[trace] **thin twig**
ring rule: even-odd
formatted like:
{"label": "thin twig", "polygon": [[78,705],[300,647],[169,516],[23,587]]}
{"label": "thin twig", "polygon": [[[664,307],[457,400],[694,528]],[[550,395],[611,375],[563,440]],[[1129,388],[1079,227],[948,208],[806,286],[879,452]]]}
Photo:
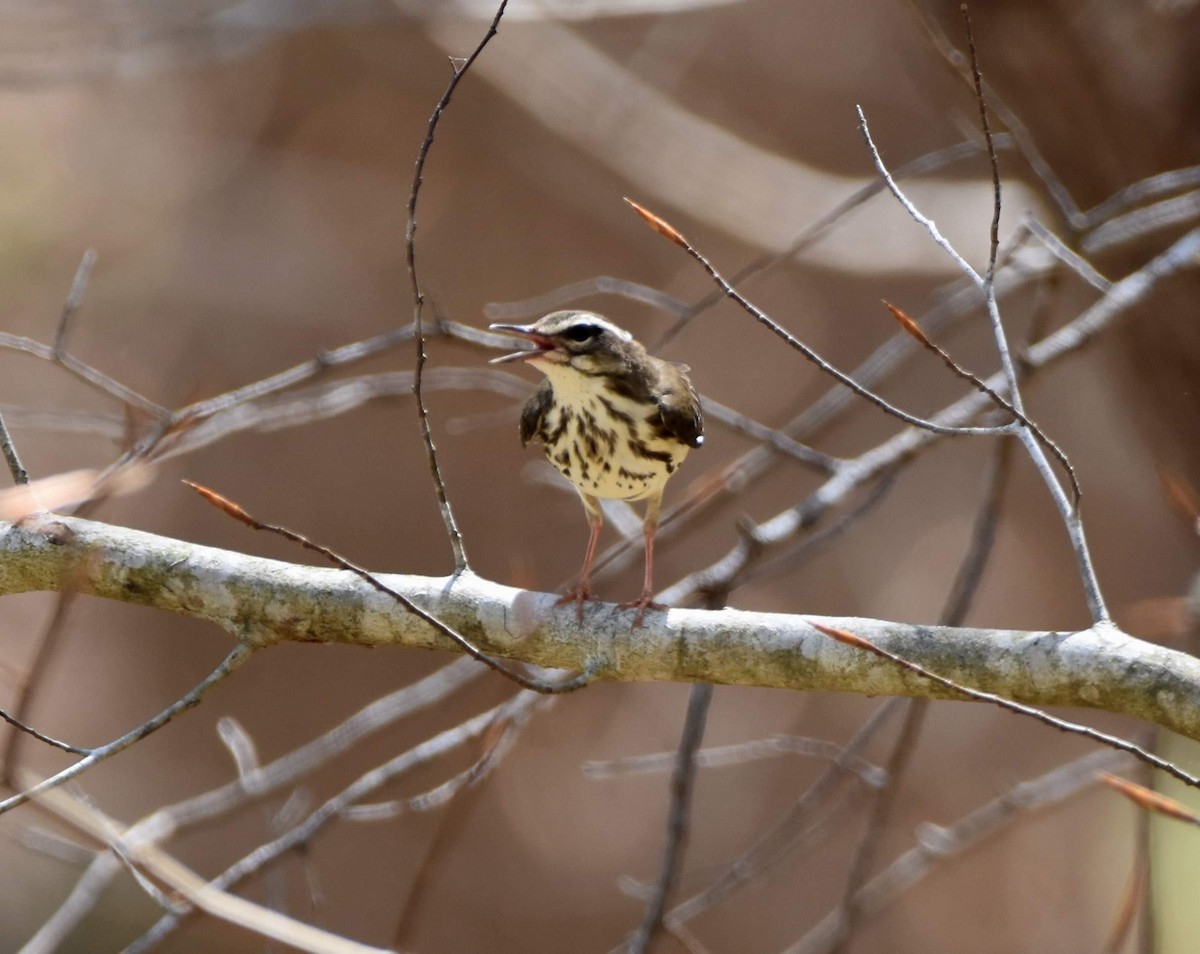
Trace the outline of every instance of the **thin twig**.
{"label": "thin twig", "polygon": [[959,565],[940,619],[947,625],[961,625],[976,594],[994,547],[1000,511],[1012,471],[1012,442],[1002,440],[995,448],[985,478],[981,504],[976,513],[970,538],[971,542],[968,552]]}
{"label": "thin twig", "polygon": [[[701,768],[720,768],[745,765],[751,762],[766,759],[776,759],[784,755],[811,757],[831,762],[843,758],[844,746],[825,739],[778,734],[767,738],[726,745],[700,748],[695,754],[696,765]],[[678,762],[678,749],[667,752],[651,753],[585,762],[580,768],[586,776],[593,779],[608,779],[628,775],[673,771]],[[879,767],[861,758],[843,762],[844,768],[857,774],[866,785],[878,787],[883,781],[885,772]]]}
{"label": "thin twig", "polygon": [[88,755],[67,768],[34,785],[0,801],[0,815],[71,780],[97,764],[117,754],[161,728],[177,716],[200,703],[204,694],[246,661],[255,649],[251,645],[239,643],[206,678],[157,715],[110,743],[90,750]]}
{"label": "thin twig", "polygon": [[735,302],[752,317],[825,373],[888,414],[914,426],[944,435],[982,435],[993,436],[1010,432],[1007,427],[964,427],[940,425],[903,411],[828,362],[813,349],[794,336],[746,298],[676,229],[659,216],[630,199],[624,199],[651,228],[683,249],[705,270],[726,296]]}
{"label": "thin twig", "polygon": [[[1041,183],[1065,220],[1077,231],[1087,228],[1087,220],[1062,180],[1042,154],[1029,130],[1017,115],[989,85],[982,81],[979,86],[1009,132],[1012,141]],[[912,6],[917,13],[927,37],[958,76],[975,92],[974,71],[961,51],[955,47],[928,9],[918,0],[911,0]]]}
{"label": "thin twig", "polygon": [[[1148,892],[1151,865],[1149,839],[1152,813],[1138,810],[1135,825],[1135,848],[1131,861],[1128,879],[1123,889],[1109,937],[1099,954],[1119,954],[1130,949],[1127,942],[1136,935],[1139,913],[1148,913],[1150,896]],[[1141,922],[1149,921],[1149,917],[1142,917]]]}
{"label": "thin twig", "polygon": [[[218,737],[232,758],[238,779],[244,786],[246,778],[261,770],[261,763],[256,745],[251,735],[239,721],[231,716],[222,716],[217,723]],[[290,797],[277,809],[267,805],[261,807],[262,824],[265,831],[274,836],[287,828],[286,818],[293,818],[304,809],[296,806],[308,802],[307,792],[299,788],[293,790]],[[273,869],[265,875],[265,893],[268,907],[286,913],[286,884],[283,870]],[[123,847],[119,844],[113,844],[113,850],[118,851]],[[184,913],[176,908],[170,908],[173,913]]]}
{"label": "thin twig", "polygon": [[426,359],[423,317],[425,297],[419,281],[416,258],[417,203],[423,180],[423,172],[440,120],[460,81],[498,31],[508,0],[501,0],[488,29],[469,56],[460,64],[454,64],[451,78],[428,120],[425,136],[418,150],[409,197],[405,244],[407,265],[413,297],[416,353],[413,389],[421,431],[436,495],[454,557],[456,572],[460,573],[470,569],[465,544],[454,517],[440,470],[422,390],[424,367]]}
{"label": "thin twig", "polygon": [[1088,284],[1103,295],[1112,287],[1112,282],[1099,272],[1091,263],[1075,252],[1061,239],[1051,231],[1032,214],[1027,214],[1023,220],[1023,226],[1028,229],[1055,258],[1062,262]]}
{"label": "thin twig", "polygon": [[54,343],[55,356],[60,360],[67,355],[66,346],[72,326],[73,319],[81,304],[87,288],[91,273],[96,261],[96,251],[90,248],[85,251],[78,267],[69,292],[64,304]]}
{"label": "thin twig", "polygon": [[867,819],[852,858],[837,913],[840,934],[830,953],[846,951],[857,921],[856,895],[867,879],[879,850],[881,837],[888,824],[900,790],[900,785],[907,772],[929,709],[929,700],[915,699],[906,701],[904,719],[886,766],[887,785],[875,794]]}
{"label": "thin twig", "polygon": [[1093,228],[1116,217],[1140,202],[1171,192],[1200,186],[1200,166],[1191,166],[1148,177],[1122,189],[1084,213],[1085,228]]}
{"label": "thin twig", "polygon": [[57,364],[79,379],[116,399],[129,408],[136,408],[162,422],[168,422],[171,417],[169,410],[73,357],[65,348],[74,317],[82,302],[97,255],[93,249],[87,249],[82,257],[65,300],[53,346],[49,347],[20,336],[0,332],[0,346],[24,352]]}
{"label": "thin twig", "polygon": [[0,719],[12,726],[19,733],[28,735],[47,745],[72,754],[85,755],[91,754],[91,749],[77,746],[58,740],[41,732],[0,708]]}
{"label": "thin twig", "polygon": [[525,689],[548,695],[560,694],[575,691],[589,684],[594,675],[588,668],[577,676],[559,683],[547,683],[511,669],[485,654],[459,633],[401,593],[381,581],[375,575],[332,550],[289,528],[265,523],[256,519],[239,505],[206,487],[184,480],[183,482],[209,503],[227,515],[256,530],[274,533],[317,553],[336,566],[353,574],[379,593],[385,594],[460,647],[467,655]]}
{"label": "thin twig", "polygon": [[[485,789],[479,782],[489,777],[518,730],[517,723],[511,721],[506,724],[502,734],[488,745],[487,750],[479,760],[439,788],[449,794],[438,803],[449,801],[447,809],[438,816],[435,831],[402,905],[393,936],[393,947],[402,949],[416,929],[416,923],[442,863],[448,860],[453,844],[468,826],[471,817],[478,807]],[[401,808],[411,808],[415,800],[410,798],[399,804]],[[345,818],[352,821],[356,816],[347,811]]]}
{"label": "thin twig", "polygon": [[[534,692],[521,692],[506,702],[430,738],[361,775],[338,793],[325,801],[302,822],[283,834],[259,846],[211,880],[210,886],[223,892],[270,866],[284,856],[307,845],[332,822],[345,817],[348,810],[394,779],[443,756],[485,733],[494,726],[506,720],[522,721],[528,718],[539,699]],[[181,916],[167,913],[127,950],[129,954],[143,954],[175,929]],[[496,763],[493,759],[487,764],[493,768]]]}
{"label": "thin twig", "polygon": [[667,901],[681,871],[696,772],[696,753],[702,741],[713,694],[713,685],[700,682],[691,688],[684,727],[672,776],[670,805],[667,828],[667,841],[660,866],[660,872],[646,906],[642,923],[623,948],[631,954],[645,954],[662,930]]}
{"label": "thin twig", "polygon": [[172,416],[169,410],[69,354],[57,355],[54,348],[30,338],[0,331],[0,348],[30,355],[41,360],[56,364],[91,387],[115,399],[122,404],[141,411],[161,422],[171,421]]}
{"label": "thin twig", "polygon": [[862,106],[855,106],[860,132],[864,138],[873,163],[889,190],[912,219],[928,232],[934,242],[954,263],[963,274],[973,283],[982,289],[984,278],[977,272],[942,234],[934,221],[920,211],[899,187],[884,163],[881,155],[871,135]]}
{"label": "thin twig", "polygon": [[984,94],[982,77],[967,4],[963,2],[960,6],[968,47],[969,61],[976,102],[979,110],[981,128],[985,139],[993,187],[993,214],[990,226],[989,259],[984,279],[985,287],[993,285],[995,274],[996,258],[999,245],[999,227],[1001,212],[1001,182],[997,157],[988,116],[987,102]]}
{"label": "thin twig", "polygon": [[[933,240],[980,290],[983,295],[1010,401],[1017,411],[1025,414],[1015,364],[1012,358],[998,308],[994,284],[980,275],[942,235],[934,222],[918,210],[912,202],[900,189],[887,169],[872,138],[862,108],[856,107],[860,129],[877,170],[887,183],[889,189],[908,214],[925,229]],[[1107,622],[1110,618],[1096,574],[1079,511],[1077,498],[1069,499],[1054,472],[1040,441],[1028,427],[1020,426],[1014,431],[1021,439],[1064,523],[1079,569],[1084,596],[1094,622]],[[994,155],[994,148],[989,147],[989,154]]]}
{"label": "thin twig", "polygon": [[53,738],[43,732],[39,732],[33,727],[25,724],[14,716],[6,713],[4,709],[0,709],[0,719],[5,721],[19,732],[31,736],[54,749],[58,749],[65,752],[69,752],[73,755],[90,755],[92,750]]}
{"label": "thin twig", "polygon": [[[177,433],[173,440],[155,451],[155,458],[161,460],[187,454],[247,430],[269,431],[298,426],[347,413],[373,401],[412,397],[413,373],[406,370],[362,375],[319,384],[287,394],[229,406]],[[485,390],[516,399],[528,393],[528,384],[513,375],[485,368],[432,368],[426,375],[425,390]]]}
{"label": "thin twig", "polygon": [[[1109,292],[1076,318],[1026,349],[1021,362],[1028,371],[1048,367],[1084,347],[1123,313],[1141,301],[1162,281],[1200,262],[1200,228],[1188,233],[1146,264],[1114,284]],[[910,427],[849,461],[802,503],[788,507],[757,525],[758,557],[770,549],[784,547],[830,507],[836,505],[865,481],[907,459],[937,439],[937,435]],[[729,575],[739,572],[751,555],[740,543],[707,567],[696,570],[659,594],[659,598],[671,604],[683,603],[717,574]],[[937,414],[938,419],[951,422],[967,421],[984,410],[985,395],[971,392]],[[748,480],[768,459],[769,450],[758,449],[752,453],[753,464],[730,464],[730,473]],[[1001,393],[1006,384],[1000,372],[987,379],[988,385]],[[827,402],[818,402],[826,411],[835,406],[838,396],[846,391],[830,391]],[[807,423],[815,420],[808,412],[800,417]],[[741,472],[746,466],[754,468],[750,475]],[[795,433],[794,422],[784,430]]]}
{"label": "thin twig", "polygon": [[[835,541],[847,533],[865,516],[886,500],[896,485],[902,469],[898,466],[881,474],[854,505],[836,514],[833,519],[801,537],[793,545],[768,555],[756,527],[750,527],[743,535],[743,550],[754,557],[754,562],[748,562],[734,573],[722,578],[714,575],[710,584],[701,583],[697,588],[704,593],[716,586],[730,591],[778,573],[795,569],[811,561]],[[808,526],[815,526],[815,521],[810,521]]]}
{"label": "thin twig", "polygon": [[[314,772],[371,735],[382,732],[404,719],[438,706],[486,672],[467,657],[462,657],[412,684],[377,699],[329,730],[290,752],[219,787],[157,810],[128,828],[122,840],[133,849],[160,843],[278,792]],[[109,852],[99,852],[55,913],[44,922],[22,954],[48,954],[56,952],[98,902],[120,867]]]}
{"label": "thin twig", "polygon": [[[265,398],[307,381],[387,352],[413,340],[415,336],[415,323],[404,327],[318,353],[315,357],[270,376],[216,396],[199,401],[180,409],[173,417],[177,426],[201,421],[240,405]],[[501,336],[454,322],[442,321],[436,327],[425,329],[426,339],[435,334],[484,346],[500,341]]]}
{"label": "thin twig", "polygon": [[1060,731],[1083,736],[1099,743],[1132,755],[1139,760],[1168,774],[1191,787],[1200,788],[1200,779],[1182,770],[1178,766],[1147,751],[1136,744],[1085,725],[1057,718],[1039,709],[990,693],[965,686],[906,659],[844,629],[839,629],[810,621],[814,628],[840,642],[869,652],[889,660],[901,668],[972,700],[990,703],[1013,712],[1030,717]]}
{"label": "thin twig", "polygon": [[[828,212],[801,230],[783,251],[765,253],[733,273],[729,283],[740,288],[747,282],[793,259],[801,252],[816,242],[856,208],[884,190],[885,185],[877,180],[868,183],[841,201]],[[933,172],[966,158],[978,155],[981,150],[977,141],[966,141],[926,154],[899,167],[895,174],[899,180]],[[657,351],[666,343],[679,334],[690,321],[725,298],[723,291],[719,289],[706,295],[690,306],[658,341],[652,350]],[[1002,134],[996,137],[998,149],[1012,145],[1010,137]],[[858,374],[854,374],[855,380],[862,380]]]}
{"label": "thin twig", "polygon": [[[857,892],[854,903],[864,921],[875,917],[940,864],[973,848],[1008,825],[1033,812],[1059,804],[1097,783],[1097,771],[1113,770],[1128,758],[1113,751],[1098,750],[1015,786],[1011,790],[979,807],[949,826],[929,824],[921,826],[916,844]],[[837,936],[836,911],[823,920],[782,954],[828,954]]]}
{"label": "thin twig", "polygon": [[[999,354],[1002,368],[1008,382],[1013,412],[1029,430],[1044,438],[1024,416],[1024,409],[1015,365],[1010,356],[1006,333],[1000,318],[995,291],[995,266],[999,245],[999,225],[1002,209],[1002,196],[998,157],[993,141],[988,116],[988,108],[967,6],[964,2],[960,7],[968,43],[969,60],[976,102],[979,111],[981,128],[986,145],[993,187],[993,212],[989,234],[989,256],[987,268],[980,281]],[[1051,446],[1069,471],[1075,495],[1073,505],[1078,506],[1080,492],[1073,470],[1060,451],[1052,443]],[[967,269],[969,277],[973,272]]]}
{"label": "thin twig", "polygon": [[1083,252],[1094,254],[1114,245],[1127,244],[1148,235],[1170,229],[1182,224],[1194,222],[1200,212],[1200,190],[1194,190],[1182,195],[1160,201],[1149,206],[1134,210],[1105,221],[1080,239],[1079,246]]}
{"label": "thin twig", "polygon": [[859,760],[862,752],[872,739],[904,706],[900,699],[891,699],[879,706],[846,744],[840,757],[819,776],[776,822],[760,835],[737,859],[723,867],[717,878],[704,889],[674,906],[663,920],[667,928],[676,934],[678,926],[698,916],[759,877],[804,843],[804,835],[820,827],[820,821],[812,819],[819,807],[830,801],[840,782],[856,775],[849,768],[851,763]]}
{"label": "thin twig", "polygon": [[930,338],[902,309],[885,300],[883,304],[906,331],[926,349],[938,357],[950,371],[989,397],[1002,409],[1011,415],[1031,432],[1051,453],[1063,468],[1071,485],[1076,505],[1082,494],[1075,471],[1064,451],[1033,421],[1012,403],[975,374],[960,365],[949,353]]}
{"label": "thin twig", "polygon": [[[63,632],[69,609],[76,596],[75,589],[68,589],[59,593],[52,612],[39,639],[33,659],[17,689],[17,699],[13,711],[14,718],[25,722],[33,705],[36,690],[41,684],[43,675],[53,658]],[[18,758],[24,733],[12,732],[5,746],[0,767],[0,778],[6,786],[13,787],[13,774],[18,762]]]}
{"label": "thin twig", "polygon": [[690,310],[690,306],[679,299],[651,286],[606,275],[601,275],[554,288],[533,297],[510,302],[490,302],[484,305],[483,314],[489,321],[510,323],[524,319],[539,316],[590,295],[608,294],[650,306],[678,318]]}
{"label": "thin twig", "polygon": [[64,821],[110,845],[121,840],[121,851],[144,872],[163,882],[188,903],[211,915],[268,938],[272,938],[308,954],[388,954],[383,950],[303,923],[221,890],[165,852],[153,846],[142,845],[136,852],[123,843],[124,830],[121,824],[84,801],[65,792],[42,792],[39,803]]}
{"label": "thin twig", "polygon": [[743,434],[756,441],[821,472],[828,474],[835,472],[841,462],[833,456],[816,450],[790,437],[781,430],[764,425],[753,419],[708,397],[704,397],[702,401],[705,420],[710,420],[724,424],[732,430]]}
{"label": "thin twig", "polygon": [[5,422],[3,414],[0,414],[0,450],[3,454],[15,484],[22,485],[29,483],[29,476],[21,461]]}
{"label": "thin twig", "polygon": [[[1139,812],[1135,836],[1136,840],[1135,855],[1141,859],[1143,873],[1140,906],[1142,914],[1136,949],[1137,954],[1153,954],[1156,944],[1156,913],[1154,905],[1155,893],[1155,869],[1152,863],[1152,820],[1149,813]],[[1164,735],[1156,727],[1150,730],[1146,745],[1152,749],[1157,749]],[[1151,772],[1145,769],[1143,781],[1149,784]]]}
{"label": "thin twig", "polygon": [[[890,816],[902,780],[907,773],[929,706],[929,700],[917,699],[909,703],[901,729],[886,770],[887,785],[877,793],[853,859],[839,908],[831,917],[836,917],[837,937],[830,952],[844,950],[858,924],[860,911],[855,899],[866,881],[878,851],[880,838]],[[997,444],[987,473],[981,503],[977,511],[969,547],[960,564],[941,615],[943,625],[961,625],[974,598],[993,550],[1000,509],[1011,472],[1012,442],[1002,441]]]}

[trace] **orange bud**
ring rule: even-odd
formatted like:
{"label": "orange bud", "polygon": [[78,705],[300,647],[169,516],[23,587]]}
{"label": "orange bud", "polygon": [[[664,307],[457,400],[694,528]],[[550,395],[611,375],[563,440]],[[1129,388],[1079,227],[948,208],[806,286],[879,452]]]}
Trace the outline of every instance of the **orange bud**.
{"label": "orange bud", "polygon": [[628,197],[624,197],[624,201],[655,231],[681,247],[688,248],[689,244],[680,232],[663,219]]}
{"label": "orange bud", "polygon": [[216,492],[201,485],[185,479],[183,483],[197,493],[209,503],[231,517],[253,528],[258,528],[260,524],[241,507]]}
{"label": "orange bud", "polygon": [[923,345],[928,346],[930,341],[918,324],[901,309],[887,301],[883,299],[883,303],[893,317],[907,333]]}
{"label": "orange bud", "polygon": [[1128,798],[1141,808],[1147,811],[1190,823],[1200,825],[1200,818],[1175,800],[1138,784],[1107,773],[1098,773],[1099,779]]}
{"label": "orange bud", "polygon": [[856,648],[874,651],[878,648],[867,639],[845,630],[829,627],[811,620],[806,620],[809,624],[822,633],[838,641]]}

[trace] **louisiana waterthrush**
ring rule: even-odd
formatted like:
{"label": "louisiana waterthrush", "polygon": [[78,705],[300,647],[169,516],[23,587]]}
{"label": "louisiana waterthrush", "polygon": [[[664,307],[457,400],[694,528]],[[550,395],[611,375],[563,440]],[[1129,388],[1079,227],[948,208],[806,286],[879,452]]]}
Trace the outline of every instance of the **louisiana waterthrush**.
{"label": "louisiana waterthrush", "polygon": [[595,313],[567,310],[554,312],[529,325],[492,324],[491,329],[513,333],[529,340],[536,347],[493,359],[493,363],[524,360],[534,365],[547,376],[527,402],[520,419],[522,445],[537,437],[547,458],[578,490],[591,528],[579,586],[561,601],[575,601],[580,618],[584,601],[590,599],[590,573],[603,520],[600,498],[647,502],[644,516],[645,566],[643,593],[626,607],[636,607],[639,626],[647,608],[666,608],[652,601],[653,546],[664,486],[692,448],[701,446],[703,426],[700,401],[687,376],[686,366],[654,357],[627,332]]}

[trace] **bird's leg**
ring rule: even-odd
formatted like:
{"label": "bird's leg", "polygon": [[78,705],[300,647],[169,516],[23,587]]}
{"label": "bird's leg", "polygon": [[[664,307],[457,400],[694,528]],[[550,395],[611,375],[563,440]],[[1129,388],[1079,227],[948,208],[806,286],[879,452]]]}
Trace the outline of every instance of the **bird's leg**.
{"label": "bird's leg", "polygon": [[575,601],[577,610],[577,619],[582,622],[583,605],[585,601],[592,599],[590,588],[590,575],[598,541],[603,522],[603,514],[598,498],[580,494],[587,514],[590,528],[590,534],[582,569],[578,588],[567,592],[557,601],[559,605]]}
{"label": "bird's leg", "polygon": [[643,529],[645,544],[645,568],[642,594],[634,601],[622,604],[622,608],[638,608],[635,626],[642,627],[644,614],[647,609],[658,610],[666,610],[668,606],[653,601],[653,549],[661,502],[661,493],[648,501],[643,521]]}

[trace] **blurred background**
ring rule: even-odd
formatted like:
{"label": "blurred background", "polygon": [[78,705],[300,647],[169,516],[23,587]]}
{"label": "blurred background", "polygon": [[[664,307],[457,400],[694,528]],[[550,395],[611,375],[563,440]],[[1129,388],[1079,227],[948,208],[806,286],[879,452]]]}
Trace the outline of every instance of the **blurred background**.
{"label": "blurred background", "polygon": [[[0,330],[51,343],[76,266],[88,247],[99,255],[69,342],[73,354],[167,407],[206,398],[412,321],[403,234],[414,160],[432,108],[494,11],[484,2],[41,2],[0,5]],[[620,199],[629,195],[668,218],[728,274],[771,252],[876,178],[854,117],[860,103],[891,166],[978,136],[977,104],[929,37],[932,22],[963,47],[957,4],[685,0],[513,0],[498,35],[459,87],[430,153],[418,214],[417,257],[432,316],[483,327],[487,304],[519,301],[601,275],[646,285],[691,305],[712,289],[694,261],[644,227]],[[333,827],[285,867],[287,912],[371,944],[434,952],[609,951],[640,921],[641,905],[619,879],[654,880],[664,839],[666,773],[586,778],[582,762],[675,749],[689,689],[678,685],[599,685],[558,701],[529,725],[495,775],[447,814]],[[1161,492],[1160,470],[1200,484],[1197,281],[1187,273],[1161,285],[1096,344],[1030,383],[1031,413],[1069,453],[1083,485],[1088,536],[1109,604],[1130,632],[1182,646],[1178,602],[1196,569],[1197,541]],[[990,0],[971,9],[982,69],[1083,210],[1142,178],[1200,162],[1200,13],[1193,3]],[[303,426],[244,433],[164,463],[150,489],[103,505],[95,518],[210,545],[302,562],[306,555],[224,519],[179,486],[194,479],[377,570],[442,575],[452,568],[411,400],[400,393]],[[852,951],[1100,951],[1112,932],[1134,868],[1135,811],[1109,792],[1088,791],[942,863],[854,934]],[[88,796],[125,822],[234,777],[214,722],[236,716],[268,761],[449,660],[435,654],[286,644],[259,655],[185,718],[82,779]],[[786,565],[731,594],[737,608],[936,621],[968,542],[991,447],[964,439],[940,442],[902,471],[888,497],[813,559]],[[563,587],[577,570],[588,532],[578,503],[517,440],[518,399],[480,389],[435,390],[427,397],[446,482],[476,572],[540,591]],[[895,332],[881,297],[918,316],[943,299],[954,269],[888,196],[875,196],[795,257],[743,287],[758,305],[841,368],[852,369]],[[228,635],[194,621],[84,598],[72,601],[30,716],[39,729],[84,745],[106,741],[152,715],[198,681],[231,648]],[[879,848],[876,870],[913,845],[919,823],[948,824],[1090,747],[992,708],[939,702],[930,710]],[[1070,630],[1090,623],[1065,535],[1034,470],[1018,455],[991,564],[967,621],[997,627]],[[859,790],[822,838],[689,924],[706,951],[784,951],[837,904],[867,803]],[[689,365],[700,392],[766,425],[781,426],[829,390],[829,381],[727,302],[694,318],[658,352]],[[32,477],[112,461],[127,432],[119,406],[47,364],[0,349],[0,404]],[[813,758],[784,758],[700,771],[681,896],[697,891],[791,806],[825,767]],[[785,733],[846,742],[881,702],[858,697],[717,688],[705,744],[722,745]],[[737,543],[739,519],[765,520],[811,493],[819,476],[786,460],[659,543],[655,576],[660,586],[712,563]],[[50,823],[30,807],[1,819],[0,950],[17,950],[63,901],[80,866],[24,846],[27,829]],[[911,195],[977,267],[985,264],[992,185],[980,155],[912,181]],[[489,675],[449,703],[359,747],[305,786],[318,801],[375,763],[507,696],[510,686]],[[125,876],[61,950],[119,951],[158,917],[154,903]],[[212,875],[266,838],[278,798],[169,845],[194,870]],[[6,598],[0,618],[4,698],[27,677],[57,600],[49,594]],[[1069,322],[1097,293],[1067,273],[1002,302],[1013,340]],[[916,355],[880,388],[909,411],[931,414],[963,391],[934,359]],[[1004,239],[1030,209],[1065,237],[1069,226],[1019,154],[1002,153]],[[755,445],[710,419],[705,443],[667,490],[670,505]],[[863,404],[810,438],[822,451],[853,457],[894,432],[896,423]],[[1194,223],[1194,213],[1112,246],[1092,262],[1114,281],[1142,266]],[[652,305],[597,291],[577,299],[653,344],[674,319]],[[159,948],[171,952],[264,950],[262,939],[198,918]],[[981,374],[997,367],[981,312],[939,340]],[[490,352],[434,337],[428,368],[483,368]],[[596,581],[603,598],[632,599],[642,573],[636,544],[631,564]],[[340,372],[344,376],[412,368],[410,344]],[[65,763],[25,744],[21,764],[47,774]],[[1068,713],[1125,735],[1140,727],[1097,713]],[[864,755],[883,763],[895,738],[886,730]],[[415,793],[445,777],[440,769],[403,783]],[[1192,832],[1175,826],[1164,840],[1194,848]],[[410,905],[419,872],[430,873],[415,910]]]}

